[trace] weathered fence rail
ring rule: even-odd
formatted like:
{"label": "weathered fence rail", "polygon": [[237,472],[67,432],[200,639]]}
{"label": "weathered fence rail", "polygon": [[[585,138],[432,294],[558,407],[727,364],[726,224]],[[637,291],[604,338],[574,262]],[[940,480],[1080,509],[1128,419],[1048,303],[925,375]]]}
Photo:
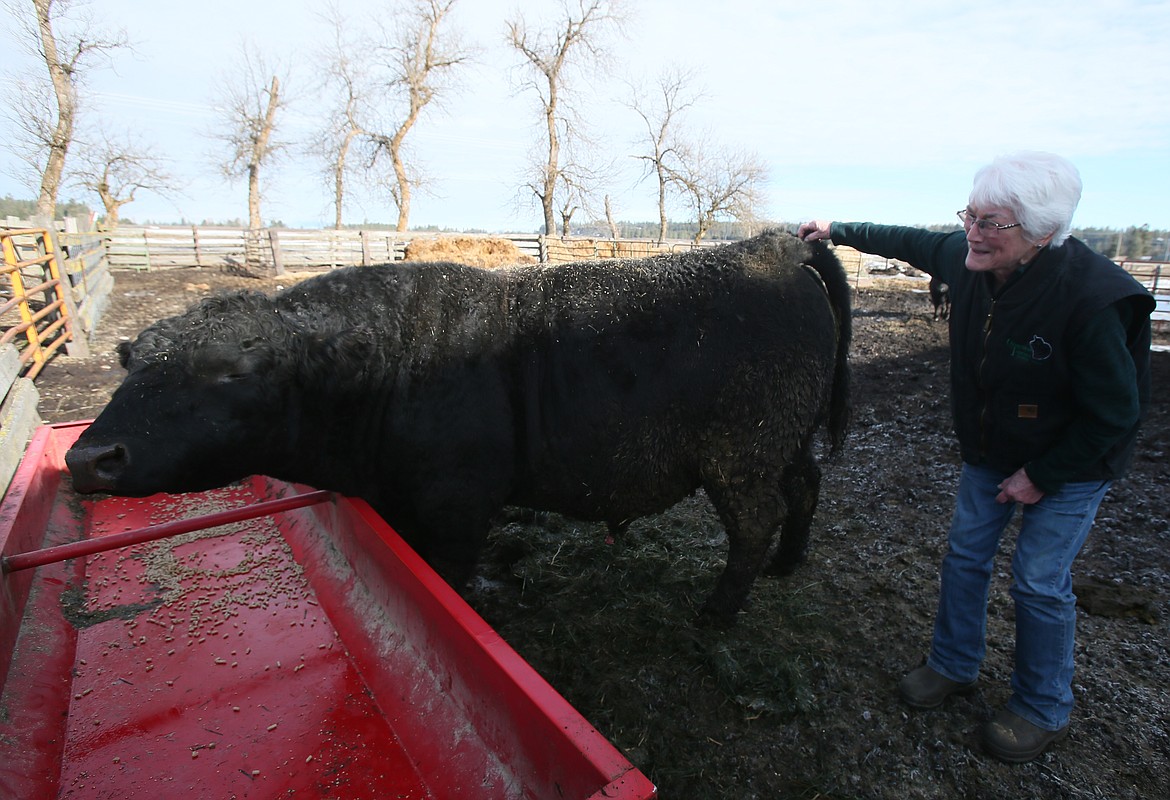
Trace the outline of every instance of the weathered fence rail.
{"label": "weathered fence rail", "polygon": [[[270,274],[402,261],[408,243],[415,238],[434,238],[436,234],[371,230],[320,230],[270,229],[251,231],[247,229],[182,226],[120,226],[117,230],[105,233],[110,265],[117,269],[148,269],[178,267],[212,267],[245,270]],[[522,253],[537,258],[541,257],[540,236],[511,235],[490,237],[511,239]]]}
{"label": "weathered fence rail", "polygon": [[92,335],[109,303],[115,280],[110,272],[106,247],[101,235],[90,233],[63,233],[58,236],[64,256],[63,263],[76,308],[76,318],[83,332],[87,337]]}
{"label": "weathered fence rail", "polygon": [[[273,229],[252,232],[246,229],[181,226],[120,226],[117,230],[105,233],[110,266],[116,269],[150,269],[176,267],[201,267],[238,268],[270,274],[403,261],[412,240],[444,238],[444,234],[371,230],[319,230]],[[545,264],[592,258],[638,258],[665,252],[677,252],[717,244],[710,242],[694,243],[688,240],[671,240],[659,245],[652,239],[603,239],[592,237],[548,237],[536,234],[458,234],[460,238],[510,239],[522,256]]]}
{"label": "weathered fence rail", "polygon": [[[176,267],[209,267],[272,274],[401,261],[406,257],[408,247],[414,239],[442,238],[445,234],[356,229],[330,230],[271,229],[253,232],[246,229],[190,226],[124,226],[104,234],[109,266],[116,269],[150,269]],[[653,239],[606,239],[594,237],[548,237],[536,234],[478,235],[480,238],[510,239],[523,256],[542,263],[557,263],[590,258],[633,258],[710,246],[718,243],[671,240],[660,245]],[[1170,323],[1170,262],[1123,261],[1121,265],[1156,294],[1159,304],[1154,320]],[[860,286],[863,278],[903,271],[902,265],[840,246],[836,252],[855,285]],[[477,238],[475,234],[458,234],[462,237]]]}

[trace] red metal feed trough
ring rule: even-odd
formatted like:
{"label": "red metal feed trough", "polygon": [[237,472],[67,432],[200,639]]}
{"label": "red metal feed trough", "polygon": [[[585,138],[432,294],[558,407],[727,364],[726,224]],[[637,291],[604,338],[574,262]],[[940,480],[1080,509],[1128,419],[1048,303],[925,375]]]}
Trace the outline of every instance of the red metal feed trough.
{"label": "red metal feed trough", "polygon": [[[0,687],[0,798],[441,798],[653,798],[656,789],[486,624],[365,503],[257,477],[244,485],[200,494],[82,500],[67,486],[63,456],[85,424],[47,426],[38,431],[0,509]],[[127,533],[141,543],[110,551],[106,547]]]}

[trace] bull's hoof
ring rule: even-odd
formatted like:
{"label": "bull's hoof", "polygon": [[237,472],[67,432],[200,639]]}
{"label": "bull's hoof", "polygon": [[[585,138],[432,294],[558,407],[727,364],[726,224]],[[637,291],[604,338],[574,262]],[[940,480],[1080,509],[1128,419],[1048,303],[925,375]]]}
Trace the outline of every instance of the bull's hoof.
{"label": "bull's hoof", "polygon": [[739,612],[748,610],[752,604],[749,597],[737,602],[713,596],[708,599],[699,612],[697,622],[701,627],[716,628],[728,628],[737,624]]}
{"label": "bull's hoof", "polygon": [[803,553],[794,558],[777,556],[770,561],[763,571],[763,574],[770,577],[785,577],[794,573],[800,565],[804,563],[806,559]]}
{"label": "bull's hoof", "polygon": [[461,594],[466,594],[476,569],[476,563],[459,560],[452,560],[432,557],[427,559],[429,565],[452,589]]}

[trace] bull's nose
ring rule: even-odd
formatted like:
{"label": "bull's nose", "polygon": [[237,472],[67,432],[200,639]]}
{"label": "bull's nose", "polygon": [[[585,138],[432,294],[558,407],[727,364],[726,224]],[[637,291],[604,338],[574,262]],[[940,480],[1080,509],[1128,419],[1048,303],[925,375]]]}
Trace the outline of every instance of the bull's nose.
{"label": "bull's nose", "polygon": [[76,446],[67,452],[65,459],[73,480],[74,490],[80,493],[87,493],[112,490],[128,464],[129,457],[127,448],[119,443],[102,445]]}

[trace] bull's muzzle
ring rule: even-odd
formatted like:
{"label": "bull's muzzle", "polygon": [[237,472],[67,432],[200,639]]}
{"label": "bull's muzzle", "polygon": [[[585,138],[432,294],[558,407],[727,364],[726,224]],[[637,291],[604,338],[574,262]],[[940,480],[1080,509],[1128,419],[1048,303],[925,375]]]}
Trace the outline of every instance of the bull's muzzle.
{"label": "bull's muzzle", "polygon": [[129,462],[129,454],[127,448],[121,443],[97,445],[78,445],[68,451],[65,458],[67,466],[72,476],[74,490],[81,494],[103,491],[113,491]]}

